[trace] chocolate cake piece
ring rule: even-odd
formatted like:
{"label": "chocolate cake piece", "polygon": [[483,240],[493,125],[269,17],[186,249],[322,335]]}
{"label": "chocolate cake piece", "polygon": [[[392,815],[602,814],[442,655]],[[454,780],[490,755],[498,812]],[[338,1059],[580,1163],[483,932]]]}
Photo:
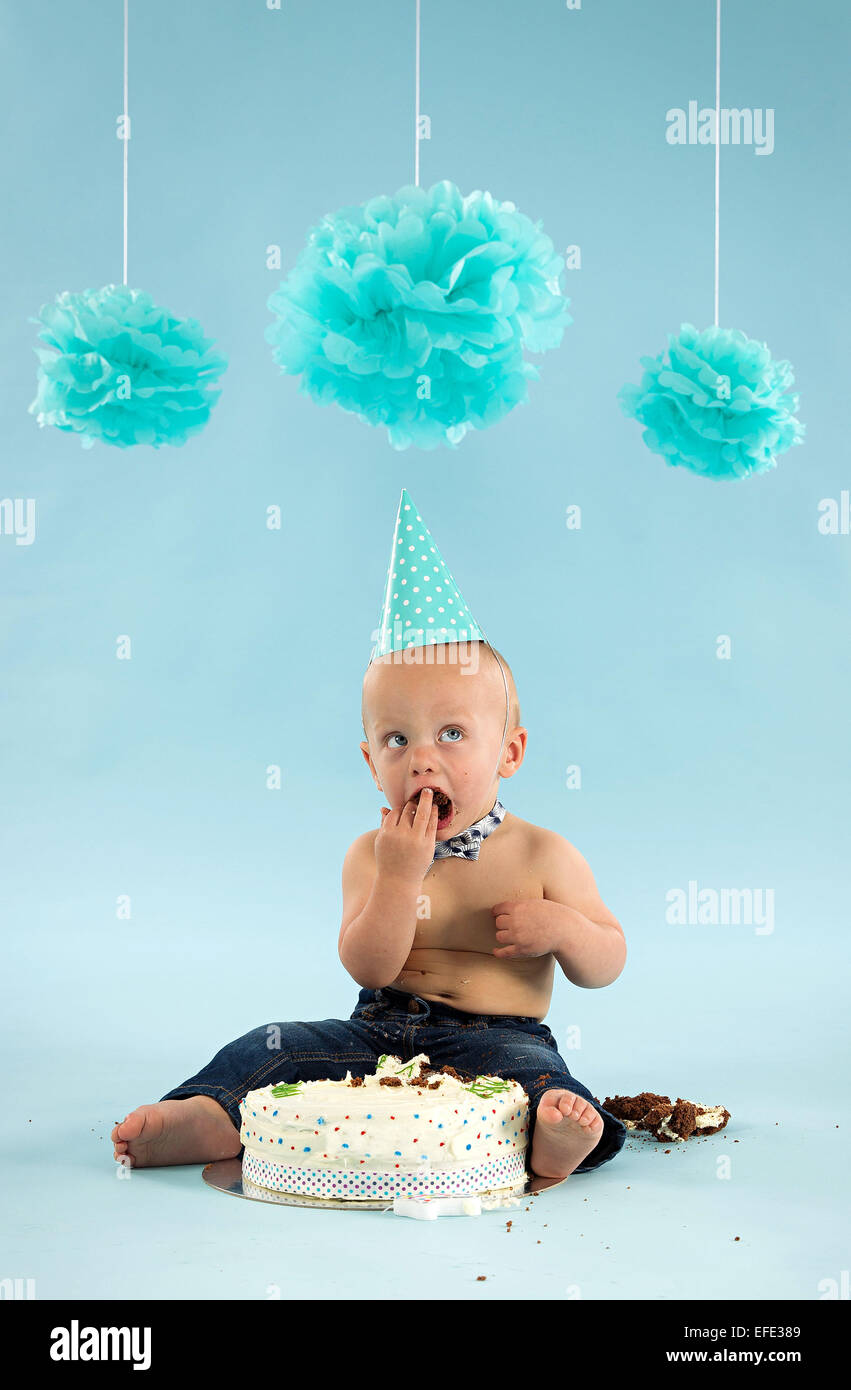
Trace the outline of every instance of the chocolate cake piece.
{"label": "chocolate cake piece", "polygon": [[606,1097],[603,1103],[603,1108],[610,1112],[614,1117],[622,1120],[636,1122],[642,1119],[653,1106],[666,1105],[671,1108],[670,1097],[649,1092],[643,1092],[634,1097]]}
{"label": "chocolate cake piece", "polygon": [[444,1074],[451,1076],[463,1083],[469,1081],[475,1080],[475,1077],[469,1074],[457,1071],[453,1066],[444,1066],[438,1070]]}
{"label": "chocolate cake piece", "polygon": [[696,1130],[697,1109],[695,1105],[681,1098],[677,1098],[673,1111],[667,1121],[667,1128],[672,1130],[682,1139],[686,1139]]}
{"label": "chocolate cake piece", "polygon": [[[643,1092],[634,1097],[606,1097],[602,1106],[617,1118],[621,1119],[629,1130],[649,1133],[660,1142],[668,1142],[672,1139],[681,1142],[696,1136],[706,1136],[717,1133],[725,1127],[730,1117],[730,1112],[721,1106],[704,1106],[678,1097],[675,1105],[668,1097],[649,1092]],[[717,1124],[701,1125],[700,1120],[707,1115],[720,1119]]]}
{"label": "chocolate cake piece", "polygon": [[659,1137],[657,1132],[662,1124],[670,1117],[672,1111],[670,1101],[667,1105],[661,1104],[652,1106],[642,1118],[635,1122],[635,1128],[644,1131],[651,1131]]}

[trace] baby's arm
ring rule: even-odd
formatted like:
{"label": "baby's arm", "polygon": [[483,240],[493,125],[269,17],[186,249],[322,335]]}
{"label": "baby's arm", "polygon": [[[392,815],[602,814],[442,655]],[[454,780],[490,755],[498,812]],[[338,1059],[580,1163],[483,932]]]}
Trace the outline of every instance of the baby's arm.
{"label": "baby's arm", "polygon": [[553,831],[540,830],[540,867],[544,897],[563,908],[563,948],[553,952],[564,974],[573,983],[584,988],[598,988],[613,982],[623,970],[626,958],[625,938],[620,924],[600,898],[590,866],[578,850],[562,836]]}
{"label": "baby's arm", "polygon": [[383,821],[377,833],[361,835],[351,846],[345,858],[342,877],[343,919],[338,945],[341,962],[354,979],[365,988],[381,989],[397,977],[410,953],[417,924],[417,906],[424,876],[433,859],[438,814],[430,792],[424,793],[418,804],[411,800],[401,810],[382,808]]}
{"label": "baby's arm", "polygon": [[367,833],[354,842],[345,856],[342,875],[343,919],[338,945],[340,960],[350,975],[364,988],[375,989],[385,986],[397,976],[409,954],[417,923],[417,896],[421,885],[377,874],[373,846],[374,835]]}

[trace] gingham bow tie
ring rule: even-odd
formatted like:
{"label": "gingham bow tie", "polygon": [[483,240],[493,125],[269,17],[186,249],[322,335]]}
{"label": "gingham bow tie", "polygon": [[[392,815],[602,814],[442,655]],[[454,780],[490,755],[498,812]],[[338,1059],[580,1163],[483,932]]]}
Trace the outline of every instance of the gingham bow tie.
{"label": "gingham bow tie", "polygon": [[470,827],[445,841],[437,840],[435,844],[435,850],[432,863],[441,858],[458,857],[473,860],[478,858],[482,840],[488,836],[502,821],[506,813],[504,806],[497,799],[491,811]]}

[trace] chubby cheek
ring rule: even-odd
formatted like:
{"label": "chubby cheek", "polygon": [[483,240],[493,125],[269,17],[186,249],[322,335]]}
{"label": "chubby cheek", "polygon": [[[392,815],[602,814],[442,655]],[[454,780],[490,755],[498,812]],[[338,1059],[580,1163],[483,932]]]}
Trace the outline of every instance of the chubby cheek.
{"label": "chubby cheek", "polygon": [[399,806],[403,791],[404,776],[399,770],[388,766],[380,759],[374,760],[377,774],[384,798],[389,806]]}
{"label": "chubby cheek", "polygon": [[478,801],[484,793],[488,785],[490,768],[474,765],[455,768],[452,769],[452,783],[456,800],[461,803],[468,806],[472,802]]}
{"label": "chubby cheek", "polygon": [[487,784],[493,770],[495,759],[491,759],[490,754],[477,750],[466,749],[463,755],[459,749],[459,756],[453,767],[453,772],[460,787],[474,787],[478,790]]}
{"label": "chubby cheek", "polygon": [[382,765],[381,761],[376,761],[375,766],[377,777],[384,794],[388,797],[392,795],[395,780],[391,771]]}

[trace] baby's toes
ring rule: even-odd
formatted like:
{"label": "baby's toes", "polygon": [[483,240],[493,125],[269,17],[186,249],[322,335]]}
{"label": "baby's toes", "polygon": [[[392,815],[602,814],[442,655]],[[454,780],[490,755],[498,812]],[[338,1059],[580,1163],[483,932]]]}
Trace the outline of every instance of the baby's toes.
{"label": "baby's toes", "polygon": [[574,1117],[582,1127],[587,1129],[592,1133],[597,1133],[602,1129],[603,1125],[602,1117],[590,1101],[582,1100],[578,1103],[582,1106],[581,1113],[578,1113],[578,1107],[574,1107]]}
{"label": "baby's toes", "polygon": [[548,1089],[542,1096],[537,1107],[537,1116],[549,1122],[558,1123],[564,1118],[562,1103],[566,1097],[570,1099],[568,1093]]}
{"label": "baby's toes", "polygon": [[564,1117],[577,1118],[578,1109],[581,1105],[581,1099],[569,1091],[563,1091],[557,1103],[560,1111]]}

